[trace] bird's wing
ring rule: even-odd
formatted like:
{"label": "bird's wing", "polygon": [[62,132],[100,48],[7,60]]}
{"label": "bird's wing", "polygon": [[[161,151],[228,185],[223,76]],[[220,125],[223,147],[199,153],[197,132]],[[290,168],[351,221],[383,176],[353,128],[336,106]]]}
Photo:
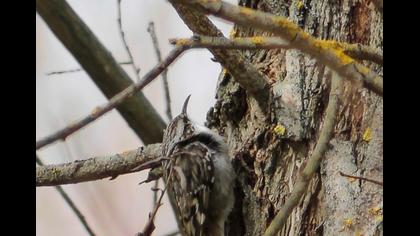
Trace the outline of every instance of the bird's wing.
{"label": "bird's wing", "polygon": [[177,150],[172,153],[172,158],[171,173],[169,177],[169,191],[173,191],[178,210],[179,210],[180,216],[179,216],[184,228],[184,232],[189,236],[202,236],[206,235],[204,231],[209,204],[211,190],[214,179],[213,175],[214,171],[214,167],[210,157],[213,154],[203,145],[198,143],[194,143]]}

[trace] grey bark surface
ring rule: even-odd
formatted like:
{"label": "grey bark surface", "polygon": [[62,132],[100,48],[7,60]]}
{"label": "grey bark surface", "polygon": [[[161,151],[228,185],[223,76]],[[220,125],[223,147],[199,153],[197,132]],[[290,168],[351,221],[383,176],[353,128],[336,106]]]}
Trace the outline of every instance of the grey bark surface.
{"label": "grey bark surface", "polygon": [[[293,189],[300,167],[310,155],[316,143],[319,130],[322,126],[324,113],[328,100],[330,85],[326,75],[328,68],[309,57],[296,50],[243,50],[243,56],[253,64],[265,77],[270,86],[271,95],[269,116],[263,115],[255,102],[224,70],[219,77],[215,106],[210,109],[207,118],[207,126],[216,130],[226,138],[238,178],[235,191],[236,203],[227,223],[228,235],[262,235]],[[324,158],[319,171],[310,183],[308,190],[292,213],[279,235],[382,235],[382,216],[383,186],[361,180],[354,180],[340,175],[339,171],[350,175],[361,176],[381,181],[383,177],[383,113],[382,98],[346,80],[336,127],[330,149]],[[382,48],[383,40],[382,14],[368,1],[337,1],[319,0],[315,1],[257,0],[240,0],[240,5],[287,17],[315,37],[353,43],[359,43],[376,48]],[[235,26],[234,37],[264,36],[271,36],[271,34],[248,27]],[[382,76],[382,68],[372,63],[364,64]],[[278,124],[286,127],[286,134],[280,135],[273,130]],[[370,141],[363,140],[363,134],[369,127],[372,131],[372,137]]]}

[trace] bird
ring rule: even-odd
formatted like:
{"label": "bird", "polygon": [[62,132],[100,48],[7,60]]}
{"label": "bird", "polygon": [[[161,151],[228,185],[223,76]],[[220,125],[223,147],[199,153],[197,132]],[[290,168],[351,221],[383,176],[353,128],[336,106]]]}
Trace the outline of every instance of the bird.
{"label": "bird", "polygon": [[230,160],[227,144],[220,135],[206,127],[198,124],[190,119],[187,114],[187,107],[191,94],[186,99],[183,106],[181,114],[173,119],[165,130],[162,143],[163,144],[162,155],[167,157],[163,163],[164,175],[169,196],[173,196],[175,210],[180,223],[181,230],[185,236],[221,236],[225,235],[225,223],[233,207],[235,198],[234,195],[235,173]]}

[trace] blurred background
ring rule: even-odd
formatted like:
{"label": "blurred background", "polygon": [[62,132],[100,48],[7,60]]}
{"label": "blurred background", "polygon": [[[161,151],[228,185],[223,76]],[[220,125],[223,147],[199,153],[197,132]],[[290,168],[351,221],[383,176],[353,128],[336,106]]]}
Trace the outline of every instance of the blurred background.
{"label": "blurred background", "polygon": [[[81,67],[51,32],[41,17],[37,13],[36,18],[36,140],[50,134],[87,115],[97,106],[108,102],[84,71],[47,76],[49,72],[77,69]],[[106,180],[62,186],[84,215],[87,221],[97,235],[133,235],[142,230],[148,219],[148,214],[152,209],[153,183],[137,185],[148,176],[146,172],[120,176],[112,181]],[[173,47],[168,42],[168,38],[181,37],[189,37],[193,34],[184,24],[170,4],[164,0],[122,0],[121,4],[123,29],[136,65],[141,69],[140,76],[146,74],[157,62],[151,38],[147,30],[148,23],[153,20],[163,59]],[[137,148],[142,144],[118,113],[114,110],[67,138],[65,142],[57,142],[40,150],[36,153],[45,164],[55,164],[104,155],[113,154]],[[180,112],[182,104],[188,94],[192,94],[189,106],[189,116],[198,123],[203,124],[208,110],[214,103],[217,78],[221,70],[220,64],[211,61],[212,56],[207,50],[189,50],[169,67],[168,74],[173,116]],[[69,0],[68,2],[119,63],[129,61],[129,57],[125,50],[119,33],[117,21],[117,0]],[[88,235],[82,225],[54,187],[38,187],[36,191],[36,235]],[[159,210],[156,218],[154,235],[163,235],[173,232],[176,228],[176,223],[168,201],[165,196],[164,204]],[[163,86],[160,77],[142,90],[159,113],[166,120]],[[233,25],[217,19],[210,18],[226,36]],[[133,71],[129,64],[122,67],[135,79]],[[230,0],[232,4],[237,0]]]}

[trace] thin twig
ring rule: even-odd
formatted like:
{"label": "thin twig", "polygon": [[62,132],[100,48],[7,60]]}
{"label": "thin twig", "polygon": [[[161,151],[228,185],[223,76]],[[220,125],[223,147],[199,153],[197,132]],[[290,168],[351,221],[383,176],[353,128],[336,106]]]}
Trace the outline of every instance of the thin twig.
{"label": "thin twig", "polygon": [[140,81],[140,75],[139,77],[140,70],[136,65],[130,49],[126,40],[125,35],[125,34],[122,27],[121,6],[121,1],[123,0],[117,0],[117,20],[119,31],[123,44],[130,59],[133,70],[136,77],[137,81]]}
{"label": "thin twig", "polygon": [[235,23],[239,25],[250,26],[271,32],[281,37],[289,42],[290,46],[303,52],[315,58],[320,62],[328,66],[339,74],[341,78],[351,79],[357,82],[362,82],[364,86],[380,96],[383,96],[383,79],[370,69],[358,63],[352,58],[345,54],[343,50],[339,50],[326,43],[313,37],[291,21],[284,17],[260,11],[254,10],[250,8],[238,6],[219,0],[170,0],[170,1],[184,4],[202,12],[209,13],[224,19]]}
{"label": "thin twig", "polygon": [[85,71],[81,68],[79,68],[75,69],[63,70],[48,72],[50,73],[46,73],[46,76],[58,75],[63,74],[72,73],[76,72]]}
{"label": "thin twig", "polygon": [[[153,214],[149,214],[149,220],[143,230],[143,231],[138,233],[137,236],[150,236],[153,232],[155,228],[154,221],[155,216],[159,207],[162,205],[161,202],[163,196],[169,184],[169,177],[170,175],[171,177],[173,168],[171,168],[168,177],[168,179],[166,179],[166,185],[164,190],[163,190],[161,195],[158,201],[154,205],[154,209],[152,213]],[[169,160],[172,162],[173,160],[174,159]]]}
{"label": "thin twig", "polygon": [[36,168],[36,186],[50,186],[67,184],[71,184],[89,181],[92,181],[110,177],[115,178],[119,175],[135,172],[140,170],[132,170],[136,167],[142,164],[159,158],[161,154],[160,144],[151,144],[144,147],[122,153],[109,156],[97,157],[91,158],[84,160],[77,160],[73,162],[61,164],[40,166]]}
{"label": "thin twig", "polygon": [[[46,72],[46,76],[50,76],[55,75],[71,73],[83,71],[85,70],[81,68],[77,68],[77,69],[64,70],[54,71],[47,73]],[[132,63],[130,62],[121,62],[117,64],[121,65],[129,65]]]}
{"label": "thin twig", "polygon": [[342,81],[334,71],[331,82],[331,89],[328,103],[325,114],[324,123],[315,148],[311,156],[307,161],[305,165],[302,165],[298,179],[291,194],[287,199],[265,232],[264,236],[275,236],[283,226],[296,205],[298,204],[301,198],[305,193],[310,181],[317,170],[328,147],[328,144],[333,135],[334,127],[336,122],[339,105],[339,97],[341,94],[341,83]]}
{"label": "thin twig", "polygon": [[57,190],[77,216],[87,231],[88,231],[89,235],[94,236],[95,234],[88,224],[85,218],[75,205],[74,203],[66,193],[61,186],[55,186],[55,187]]}
{"label": "thin twig", "polygon": [[154,221],[157,211],[162,204],[161,202],[164,194],[166,190],[166,186],[165,188],[160,195],[160,197],[156,203],[154,209],[150,215],[149,213],[149,219],[142,232],[138,233],[137,236],[150,236],[153,232],[155,228]]}
{"label": "thin twig", "polygon": [[342,176],[351,178],[356,179],[364,180],[370,182],[383,186],[383,182],[367,178],[358,176],[355,176],[342,173],[344,172],[339,171],[339,174]]}
{"label": "thin twig", "polygon": [[[165,98],[166,102],[166,114],[169,120],[172,120],[171,104],[169,88],[167,77],[167,70],[162,71],[162,77],[164,89]],[[153,44],[156,54],[159,63],[162,59],[157,37],[155,32],[154,23],[150,21],[147,30],[150,34]]]}
{"label": "thin twig", "polygon": [[142,163],[131,170],[134,171],[141,171],[147,169],[154,168],[161,165],[161,164],[163,160],[167,160],[169,158],[163,157],[159,157],[146,162]]}
{"label": "thin twig", "polygon": [[[166,114],[168,118],[169,121],[172,120],[171,104],[169,88],[167,77],[167,69],[165,69],[162,73],[162,79],[164,90],[164,94],[166,102]],[[157,37],[155,31],[154,22],[150,21],[147,30],[149,33],[151,37],[155,51],[158,61],[159,62],[163,61],[162,60],[160,49]],[[155,209],[157,202],[157,197],[158,199],[157,191],[153,191],[153,206]],[[154,184],[154,188],[157,189],[159,186],[159,180],[156,180]]]}
{"label": "thin twig", "polygon": [[[178,46],[185,45],[194,48],[212,48],[235,49],[288,49],[292,48],[289,42],[279,37],[264,37],[260,36],[248,37],[240,37],[229,39],[222,37],[213,37],[196,35],[189,39],[185,38],[181,39],[169,39],[170,43]],[[342,42],[319,40],[324,43],[339,50],[343,50],[345,54],[350,56],[355,59],[372,61],[383,66],[383,55],[379,50],[360,44],[350,44]]]}
{"label": "thin twig", "polygon": [[[157,191],[153,191],[153,208],[155,208],[157,203],[157,197],[158,199]],[[159,188],[159,180],[155,180],[154,183],[154,187],[152,188],[157,189]]]}
{"label": "thin twig", "polygon": [[[93,236],[95,235],[93,231],[87,222],[85,218],[78,208],[77,207],[72,200],[64,190],[61,186],[55,186],[55,188],[60,194],[64,199],[65,201],[76,215],[86,230],[88,231],[89,235]],[[37,154],[36,157],[37,165],[44,166],[43,162],[42,162],[38,156]]]}
{"label": "thin twig", "polygon": [[[162,79],[164,90],[164,94],[166,102],[166,114],[170,122],[172,119],[171,104],[169,88],[167,77],[167,70],[165,69],[162,73]],[[161,62],[162,59],[159,45],[157,37],[155,31],[154,22],[150,21],[147,30],[149,33],[151,37],[155,51],[157,58],[158,62]],[[157,191],[153,191],[153,208],[156,208],[157,204],[158,195]],[[159,185],[159,179],[158,179],[154,181],[154,189],[158,189]]]}
{"label": "thin twig", "polygon": [[123,102],[127,98],[131,96],[142,89],[148,84],[152,81],[164,70],[180,55],[188,48],[186,47],[175,47],[163,61],[159,63],[151,70],[139,81],[131,85],[110,99],[109,102],[95,109],[86,117],[78,121],[73,123],[66,127],[36,142],[36,150],[45,146],[58,140],[63,140],[70,135],[93,121],[97,119]]}
{"label": "thin twig", "polygon": [[163,177],[163,173],[162,166],[159,167],[151,168],[149,172],[148,173],[147,179],[140,182],[139,185],[143,184],[144,183],[148,183],[152,181],[155,181]]}

